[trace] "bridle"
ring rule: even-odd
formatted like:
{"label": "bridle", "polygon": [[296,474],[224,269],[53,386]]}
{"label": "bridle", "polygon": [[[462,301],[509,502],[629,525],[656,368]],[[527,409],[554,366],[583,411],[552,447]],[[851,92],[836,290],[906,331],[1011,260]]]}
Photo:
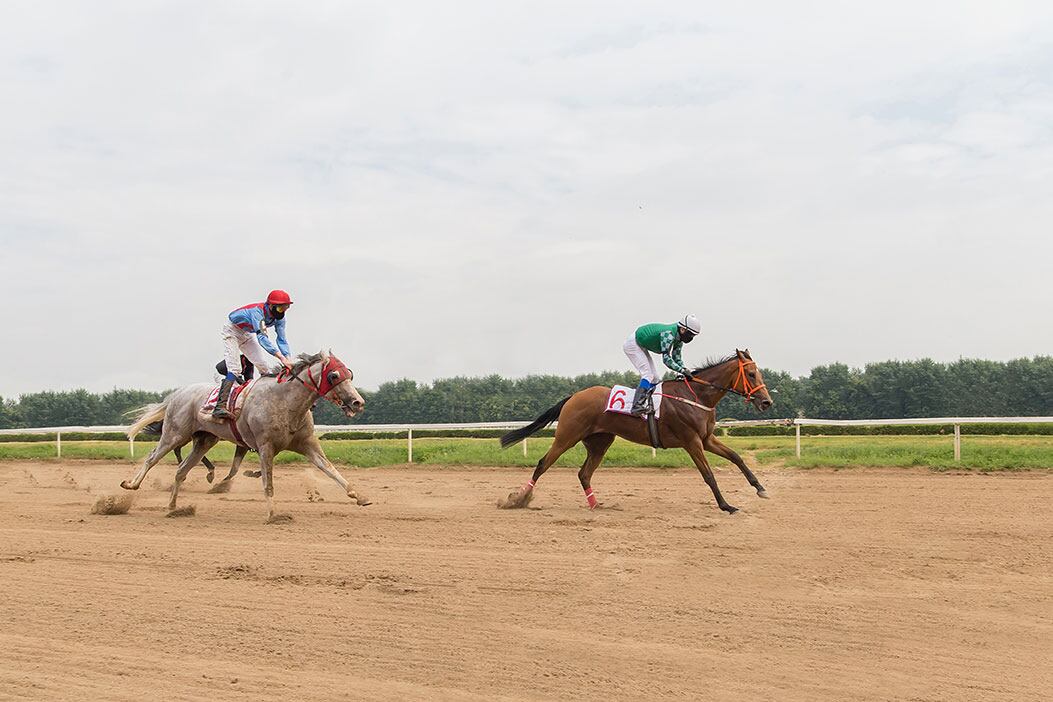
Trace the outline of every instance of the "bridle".
{"label": "bridle", "polygon": [[[747,404],[752,401],[754,395],[766,388],[766,384],[751,385],[745,369],[750,366],[756,367],[756,362],[752,360],[745,360],[738,357],[738,373],[730,388],[688,375],[684,378],[684,382],[693,395],[695,394],[689,383],[693,382],[703,384],[729,392],[744,397]],[[735,387],[741,384],[741,389]]]}
{"label": "bridle", "polygon": [[[352,409],[344,404],[341,400],[334,399],[331,395],[334,388],[343,382],[352,380],[353,373],[344,363],[334,356],[330,356],[328,361],[321,369],[320,375],[316,380],[311,371],[312,364],[306,366],[307,381],[291,368],[286,368],[279,372],[276,380],[280,384],[292,379],[296,380],[319,396],[346,410]],[[336,372],[335,382],[329,377]]]}

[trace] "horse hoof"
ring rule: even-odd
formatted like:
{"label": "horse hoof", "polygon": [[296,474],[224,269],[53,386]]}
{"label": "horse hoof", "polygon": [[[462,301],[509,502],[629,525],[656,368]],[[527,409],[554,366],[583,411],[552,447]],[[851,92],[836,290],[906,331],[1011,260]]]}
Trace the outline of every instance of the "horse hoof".
{"label": "horse hoof", "polygon": [[206,478],[207,482],[211,484],[213,482],[214,478],[214,473],[211,471],[209,471],[206,476]]}
{"label": "horse hoof", "polygon": [[729,514],[733,514],[740,510],[730,505],[727,505],[723,507],[720,508],[725,511]]}
{"label": "horse hoof", "polygon": [[120,486],[124,489],[129,490],[137,490],[139,486],[133,486],[126,480],[121,482]]}
{"label": "horse hoof", "polygon": [[770,497],[769,496],[763,488],[757,490],[757,496],[761,498],[767,499]]}
{"label": "horse hoof", "polygon": [[362,507],[371,505],[372,503],[368,498],[362,497],[355,497],[356,503],[357,505]]}
{"label": "horse hoof", "polygon": [[253,478],[257,478],[261,477],[261,471],[245,471],[244,474],[246,477]]}

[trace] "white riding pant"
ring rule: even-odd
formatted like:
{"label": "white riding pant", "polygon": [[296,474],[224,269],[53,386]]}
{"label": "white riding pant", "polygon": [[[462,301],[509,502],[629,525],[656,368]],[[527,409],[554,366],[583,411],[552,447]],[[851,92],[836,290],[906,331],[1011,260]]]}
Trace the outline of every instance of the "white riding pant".
{"label": "white riding pant", "polygon": [[646,379],[653,384],[657,384],[662,379],[657,369],[652,356],[650,352],[640,346],[636,341],[635,336],[630,336],[623,345],[623,351],[629,359],[633,366],[641,376],[641,378]]}
{"label": "white riding pant", "polygon": [[281,367],[276,358],[266,351],[260,344],[255,333],[241,329],[232,323],[228,322],[223,325],[221,333],[224,345],[224,357],[229,371],[240,375],[241,363],[240,357],[242,354],[254,365],[260,374],[276,372]]}

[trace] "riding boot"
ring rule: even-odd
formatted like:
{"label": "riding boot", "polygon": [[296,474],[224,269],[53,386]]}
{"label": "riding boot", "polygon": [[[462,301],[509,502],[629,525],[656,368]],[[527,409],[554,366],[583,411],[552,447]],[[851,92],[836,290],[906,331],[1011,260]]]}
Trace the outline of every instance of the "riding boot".
{"label": "riding boot", "polygon": [[655,387],[653,384],[646,387],[641,386],[637,390],[634,397],[634,401],[630,412],[632,416],[642,416],[652,411],[651,396]]}
{"label": "riding boot", "polygon": [[216,419],[233,419],[234,415],[228,411],[226,406],[232,388],[235,383],[234,379],[224,379],[221,383],[214,410],[211,416]]}

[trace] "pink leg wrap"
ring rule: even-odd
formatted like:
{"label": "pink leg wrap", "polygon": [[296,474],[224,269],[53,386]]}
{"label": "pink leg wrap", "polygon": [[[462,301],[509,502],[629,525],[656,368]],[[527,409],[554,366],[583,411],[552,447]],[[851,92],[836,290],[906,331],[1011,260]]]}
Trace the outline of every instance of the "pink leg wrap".
{"label": "pink leg wrap", "polygon": [[531,479],[524,484],[522,491],[527,492],[533,489],[536,483]]}
{"label": "pink leg wrap", "polygon": [[587,499],[590,509],[596,508],[598,504],[598,501],[591,487],[591,486],[585,490],[585,495]]}

